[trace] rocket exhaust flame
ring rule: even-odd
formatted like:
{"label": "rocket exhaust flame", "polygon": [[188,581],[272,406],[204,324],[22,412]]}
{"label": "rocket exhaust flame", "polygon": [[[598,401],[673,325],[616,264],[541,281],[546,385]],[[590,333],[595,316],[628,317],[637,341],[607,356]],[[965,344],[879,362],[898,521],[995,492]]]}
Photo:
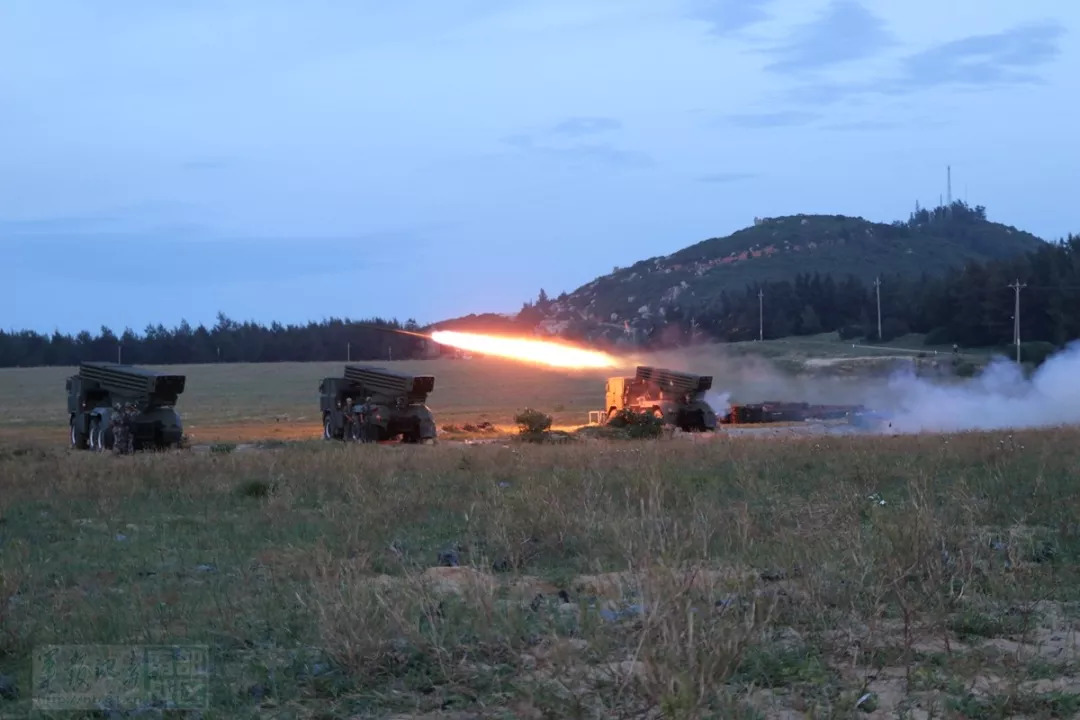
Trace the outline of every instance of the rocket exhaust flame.
{"label": "rocket exhaust flame", "polygon": [[429,338],[436,343],[464,350],[530,363],[563,368],[613,368],[619,366],[619,361],[606,353],[579,348],[564,344],[525,338],[512,338],[454,331],[434,331]]}

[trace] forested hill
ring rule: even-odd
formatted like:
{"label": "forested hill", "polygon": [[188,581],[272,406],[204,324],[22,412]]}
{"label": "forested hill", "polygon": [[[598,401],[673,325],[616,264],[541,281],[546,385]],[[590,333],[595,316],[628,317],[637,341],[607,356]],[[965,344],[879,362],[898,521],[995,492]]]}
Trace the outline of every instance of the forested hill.
{"label": "forested hill", "polygon": [[795,280],[797,275],[829,275],[837,279],[853,276],[866,283],[883,274],[905,277],[936,276],[969,263],[1011,258],[1037,249],[1046,243],[1032,234],[987,220],[985,207],[956,202],[949,207],[915,210],[907,220],[884,224],[847,216],[805,215],[755,219],[755,224],[725,237],[708,239],[666,256],[649,258],[601,277],[559,298],[546,314],[549,319],[621,324],[647,323],[677,306],[712,307],[725,293],[740,292],[749,285]]}

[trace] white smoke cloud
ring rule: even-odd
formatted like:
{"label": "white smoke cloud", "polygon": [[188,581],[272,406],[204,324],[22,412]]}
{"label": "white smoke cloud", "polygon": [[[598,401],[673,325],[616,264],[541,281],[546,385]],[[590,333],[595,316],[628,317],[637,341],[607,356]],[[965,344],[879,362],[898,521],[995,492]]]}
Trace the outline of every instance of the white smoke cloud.
{"label": "white smoke cloud", "polygon": [[860,373],[838,377],[820,373],[787,372],[771,361],[759,356],[732,356],[714,347],[707,352],[668,351],[634,360],[714,377],[713,389],[706,398],[719,417],[729,411],[732,404],[778,401],[862,405],[883,421],[877,428],[872,420],[869,432],[885,433],[952,432],[1049,427],[1080,424],[1080,340],[1050,358],[1028,377],[1009,358],[994,359],[979,376],[963,380],[952,378],[932,379],[916,375],[914,361],[895,361],[905,369],[868,377]]}
{"label": "white smoke cloud", "polygon": [[932,383],[909,374],[895,376],[888,381],[892,407],[877,407],[889,416],[889,427],[883,429],[887,432],[946,432],[1050,427],[1080,423],[1080,343],[1074,343],[1047,360],[1027,379],[1015,363],[1004,359],[995,360],[978,376],[966,382],[954,384]]}
{"label": "white smoke cloud", "polygon": [[713,410],[718,419],[726,415],[731,409],[731,392],[723,392],[709,391],[705,396],[705,400]]}

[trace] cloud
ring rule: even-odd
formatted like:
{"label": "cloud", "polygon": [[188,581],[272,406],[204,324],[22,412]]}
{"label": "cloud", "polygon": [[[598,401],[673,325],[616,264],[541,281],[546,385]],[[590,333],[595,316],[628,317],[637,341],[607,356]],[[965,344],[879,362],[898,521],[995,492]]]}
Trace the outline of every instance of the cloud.
{"label": "cloud", "polygon": [[779,111],[767,113],[752,113],[728,115],[724,119],[727,123],[744,128],[756,128],[789,127],[807,124],[820,118],[820,114],[798,111]]}
{"label": "cloud", "polygon": [[986,35],[971,36],[936,46],[910,56],[903,63],[903,75],[891,85],[894,89],[906,90],[953,84],[958,85],[993,85],[1037,82],[1040,78],[1030,70],[1056,58],[1060,52],[1058,42],[1065,32],[1062,26],[1050,23],[1019,26],[1007,31]]}
{"label": "cloud", "polygon": [[766,9],[774,0],[701,0],[690,13],[689,17],[708,23],[712,34],[722,36],[742,30],[748,27],[771,19],[772,15]]}
{"label": "cloud", "polygon": [[785,73],[811,70],[874,56],[895,43],[895,39],[884,21],[872,13],[855,0],[834,0],[817,20],[795,28],[788,43],[768,51],[778,60],[766,66],[766,70]]}
{"label": "cloud", "polygon": [[553,127],[551,131],[552,135],[581,136],[616,130],[622,128],[622,123],[614,118],[602,117],[572,117],[564,120]]}
{"label": "cloud", "polygon": [[504,142],[520,151],[536,155],[573,160],[588,160],[611,166],[644,168],[656,166],[655,160],[649,155],[642,152],[623,150],[606,143],[583,143],[567,146],[561,146],[538,143],[534,136],[527,134],[516,134],[503,138]]}
{"label": "cloud", "polygon": [[828,105],[868,94],[904,95],[935,88],[980,89],[1012,85],[1035,84],[1042,81],[1035,69],[1047,65],[1061,54],[1059,42],[1066,31],[1060,24],[1048,23],[1020,25],[998,33],[970,36],[931,47],[903,58],[897,74],[870,82],[850,83],[826,82],[795,87],[788,96],[794,101],[812,105]]}
{"label": "cloud", "polygon": [[719,172],[702,175],[696,178],[698,182],[713,184],[725,184],[750,179],[757,177],[756,173],[740,172]]}

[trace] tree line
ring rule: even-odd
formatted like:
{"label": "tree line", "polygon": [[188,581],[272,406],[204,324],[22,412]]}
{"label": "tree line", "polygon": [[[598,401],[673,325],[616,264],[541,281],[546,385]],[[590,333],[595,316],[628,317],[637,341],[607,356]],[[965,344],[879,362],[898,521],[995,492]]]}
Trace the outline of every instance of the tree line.
{"label": "tree line", "polygon": [[[957,345],[970,348],[1002,347],[1014,342],[1015,287],[1019,282],[1021,341],[1061,347],[1080,334],[1080,236],[1071,236],[1007,260],[969,263],[936,276],[925,274],[917,278],[882,273],[879,286],[850,276],[840,280],[820,274],[799,274],[793,280],[748,285],[742,293],[722,293],[712,302],[677,307],[667,313],[666,322],[648,330],[651,342],[659,346],[688,342],[698,333],[720,341],[751,341],[763,334],[766,339],[835,332],[843,339],[886,342],[909,333],[926,334],[926,345]],[[878,318],[880,293],[880,326]]]}
{"label": "tree line", "polygon": [[[1021,283],[1021,337],[1027,344],[1043,346],[1044,353],[1080,336],[1080,247],[1080,236],[1073,236],[1007,260],[969,263],[936,276],[909,277],[883,273],[878,287],[852,276],[837,279],[828,274],[801,274],[790,280],[748,285],[742,292],[725,292],[708,302],[670,307],[664,320],[644,329],[638,343],[657,350],[699,340],[742,341],[758,339],[760,331],[766,339],[837,332],[841,338],[868,342],[887,341],[909,333],[925,333],[927,345],[958,345],[969,348],[1004,347],[1013,342],[1015,293],[1010,285]],[[215,325],[192,327],[185,321],[171,330],[160,324],[147,327],[141,335],[127,328],[119,335],[104,326],[95,335],[85,330],[74,336],[55,332],[50,335],[27,330],[0,333],[0,367],[74,365],[83,360],[100,360],[152,365],[239,362],[379,360],[417,358],[429,352],[428,342],[396,330],[419,331],[416,321],[378,318],[366,320],[332,319],[297,326],[236,321],[219,312]],[[503,321],[526,333],[535,325],[524,311],[518,321]],[[575,333],[575,339],[611,346],[601,339]],[[549,300],[544,295],[531,311],[541,310]],[[880,338],[878,318],[878,292],[880,296]],[[469,328],[468,317],[457,325]]]}
{"label": "tree line", "polygon": [[366,320],[332,319],[300,325],[284,325],[275,322],[267,326],[252,322],[238,322],[219,312],[216,324],[208,328],[201,324],[193,328],[185,320],[171,330],[160,324],[148,326],[140,336],[128,328],[119,334],[104,326],[95,335],[85,330],[74,336],[55,332],[50,335],[32,331],[0,332],[0,367],[33,366],[71,366],[83,361],[120,361],[133,364],[191,364],[220,362],[333,361],[366,361],[420,357],[425,351],[425,340],[395,331],[420,331],[413,319],[402,323],[395,319],[374,318]]}

